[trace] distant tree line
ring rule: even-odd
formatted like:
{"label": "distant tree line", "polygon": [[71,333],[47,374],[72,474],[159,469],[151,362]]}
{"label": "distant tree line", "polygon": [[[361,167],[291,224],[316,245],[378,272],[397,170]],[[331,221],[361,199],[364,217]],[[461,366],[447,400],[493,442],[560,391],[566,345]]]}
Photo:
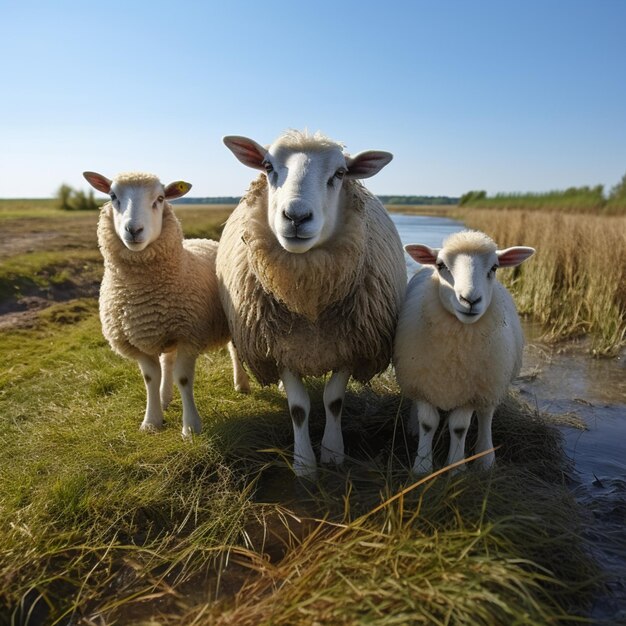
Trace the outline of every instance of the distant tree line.
{"label": "distant tree line", "polygon": [[227,205],[234,204],[238,204],[242,197],[224,196],[220,196],[218,197],[185,197],[174,200],[171,204],[223,204]]}
{"label": "distant tree line", "polygon": [[459,198],[444,196],[420,196],[408,195],[406,196],[392,195],[377,196],[384,205],[426,205],[430,206],[445,205],[455,205],[459,203]]}
{"label": "distant tree line", "polygon": [[603,185],[594,186],[572,187],[562,191],[556,190],[543,193],[500,193],[488,198],[485,190],[474,190],[462,195],[459,201],[460,206],[480,208],[535,210],[548,210],[579,213],[626,214],[626,173],[619,182],[605,195]]}

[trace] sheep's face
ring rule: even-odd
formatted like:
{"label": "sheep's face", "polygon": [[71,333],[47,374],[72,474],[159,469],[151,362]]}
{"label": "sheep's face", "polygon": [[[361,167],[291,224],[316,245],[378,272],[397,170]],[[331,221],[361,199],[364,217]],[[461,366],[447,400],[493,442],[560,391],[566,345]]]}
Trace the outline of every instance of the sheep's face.
{"label": "sheep's face", "polygon": [[294,131],[280,138],[267,149],[244,137],[225,137],[224,142],[244,164],[265,171],[268,184],[267,213],[268,224],[282,247],[290,253],[304,253],[329,241],[340,226],[343,202],[342,187],[345,178],[365,178],[375,174],[393,158],[389,153],[369,151],[350,157],[343,153],[341,145],[318,135],[311,136]]}
{"label": "sheep's face", "polygon": [[[497,251],[494,243],[482,233],[461,233],[452,244],[441,249],[433,249],[425,245],[415,244],[406,245],[405,249],[413,259],[423,264],[434,265],[437,273],[440,300],[444,308],[464,324],[475,324],[488,309],[491,303],[498,267],[509,267],[518,265],[535,252],[533,248],[519,246]],[[472,250],[470,246],[455,246],[459,238],[475,241],[476,249]]]}
{"label": "sheep's face", "polygon": [[471,324],[477,322],[489,307],[492,298],[495,275],[499,265],[497,256],[495,252],[486,254],[460,253],[449,253],[445,249],[439,251],[435,266],[439,276],[439,294],[443,306],[461,322],[467,324]]}
{"label": "sheep's face", "polygon": [[188,192],[192,185],[182,181],[176,181],[164,187],[156,176],[142,173],[122,174],[112,180],[94,172],[83,172],[84,176],[93,187],[110,196],[115,230],[119,238],[128,249],[135,252],[145,249],[159,237],[162,229],[163,211],[166,199],[178,198]]}
{"label": "sheep's face", "polygon": [[158,182],[148,185],[137,186],[119,183],[114,179],[110,191],[111,202],[113,207],[113,219],[117,235],[127,248],[132,251],[140,251],[144,249],[157,239],[161,233],[165,194],[163,185]]}
{"label": "sheep's face", "polygon": [[331,238],[335,232],[339,218],[342,184],[347,171],[346,159],[340,149],[302,152],[279,148],[274,150],[270,149],[265,156],[264,165],[267,173],[268,187],[268,201],[267,212],[268,222],[277,239],[284,249],[293,253],[303,253]]}

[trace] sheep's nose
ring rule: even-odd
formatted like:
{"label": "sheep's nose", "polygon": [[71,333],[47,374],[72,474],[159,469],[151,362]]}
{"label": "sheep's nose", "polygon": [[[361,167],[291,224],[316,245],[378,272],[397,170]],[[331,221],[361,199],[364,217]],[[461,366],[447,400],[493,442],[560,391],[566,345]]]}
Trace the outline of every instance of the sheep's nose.
{"label": "sheep's nose", "polygon": [[472,296],[467,296],[467,297],[460,295],[459,298],[461,302],[469,306],[470,308],[476,304],[480,303],[482,300],[482,296],[472,299]]}
{"label": "sheep's nose", "polygon": [[136,227],[130,224],[126,225],[125,230],[134,238],[135,238],[145,229],[142,227]]}
{"label": "sheep's nose", "polygon": [[284,209],[282,213],[284,218],[289,221],[293,223],[296,227],[312,219],[313,215],[312,211],[309,209],[296,204]]}

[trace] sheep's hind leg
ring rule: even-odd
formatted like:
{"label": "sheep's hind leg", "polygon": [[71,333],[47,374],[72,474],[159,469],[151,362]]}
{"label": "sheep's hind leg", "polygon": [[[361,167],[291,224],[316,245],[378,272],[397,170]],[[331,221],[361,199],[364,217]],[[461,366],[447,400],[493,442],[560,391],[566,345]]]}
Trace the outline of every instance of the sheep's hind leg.
{"label": "sheep's hind leg", "polygon": [[159,392],[161,380],[161,367],[158,359],[148,355],[142,354],[137,360],[143,376],[146,388],[147,400],[145,415],[142,423],[139,429],[148,431],[161,429],[163,422],[163,414]]}
{"label": "sheep's hind leg", "polygon": [[195,373],[195,363],[198,356],[194,353],[188,353],[183,349],[179,348],[174,368],[174,378],[180,392],[183,406],[182,429],[182,434],[183,438],[189,438],[192,434],[196,434],[200,433],[202,428],[201,419],[198,413],[194,398],[193,390]]}
{"label": "sheep's hind leg", "polygon": [[160,397],[162,409],[166,410],[172,400],[173,394],[173,372],[176,359],[176,350],[172,350],[160,355],[160,361],[162,374],[162,378],[160,388]]}
{"label": "sheep's hind leg", "polygon": [[407,427],[408,433],[413,436],[418,436],[420,432],[419,426],[418,407],[418,401],[411,401],[409,416]]}
{"label": "sheep's hind leg", "polygon": [[341,426],[341,419],[346,387],[351,374],[347,371],[340,371],[333,373],[325,385],[324,394],[324,402],[326,417],[325,429],[321,445],[321,462],[324,463],[342,464],[344,460],[344,445]]}
{"label": "sheep's hind leg", "polygon": [[417,455],[412,469],[412,473],[417,475],[422,474],[430,474],[433,470],[433,452],[432,454],[433,441],[440,419],[439,413],[437,408],[426,402],[420,401],[416,401],[414,405],[417,411],[417,415],[419,428],[419,437]]}
{"label": "sheep's hind leg", "polygon": [[495,452],[491,449],[493,448],[492,435],[492,420],[495,408],[491,406],[484,409],[477,410],[478,429],[476,453],[485,452],[483,451],[491,450],[489,453],[475,460],[475,462],[480,469],[487,470],[492,467],[495,461]]}
{"label": "sheep's hind leg", "polygon": [[[450,436],[450,445],[447,463],[449,465],[459,462],[465,458],[465,443],[467,432],[468,431],[473,413],[473,408],[461,407],[452,411],[448,417],[448,421]],[[465,464],[457,467],[454,471],[465,469]]]}
{"label": "sheep's hind leg", "polygon": [[248,375],[239,357],[235,347],[232,342],[228,342],[228,348],[231,359],[233,370],[234,386],[235,390],[241,393],[250,393],[250,384]]}
{"label": "sheep's hind leg", "polygon": [[294,435],[294,456],[293,465],[295,474],[299,477],[314,477],[316,473],[316,461],[310,440],[309,427],[310,399],[301,379],[290,371],[286,369],[281,372],[280,377],[286,391],[287,399],[292,420]]}

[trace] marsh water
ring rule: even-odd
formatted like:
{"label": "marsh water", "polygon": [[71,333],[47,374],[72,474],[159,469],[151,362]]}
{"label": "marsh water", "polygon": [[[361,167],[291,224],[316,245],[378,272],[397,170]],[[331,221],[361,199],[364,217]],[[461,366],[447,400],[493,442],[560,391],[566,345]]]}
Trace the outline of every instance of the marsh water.
{"label": "marsh water", "polygon": [[[572,462],[574,470],[572,490],[587,516],[585,533],[595,557],[606,574],[606,590],[597,599],[591,618],[611,623],[626,620],[626,350],[615,359],[595,359],[589,356],[583,344],[570,343],[553,346],[542,341],[540,326],[524,321],[526,340],[523,370],[514,385],[527,402],[548,413],[577,415],[584,422],[586,429],[562,428],[565,452]],[[393,214],[393,218],[403,243],[421,243],[438,248],[447,236],[464,228],[464,223],[447,218]],[[419,265],[407,256],[407,270],[410,275],[419,269]],[[533,242],[519,242],[529,246]]]}

